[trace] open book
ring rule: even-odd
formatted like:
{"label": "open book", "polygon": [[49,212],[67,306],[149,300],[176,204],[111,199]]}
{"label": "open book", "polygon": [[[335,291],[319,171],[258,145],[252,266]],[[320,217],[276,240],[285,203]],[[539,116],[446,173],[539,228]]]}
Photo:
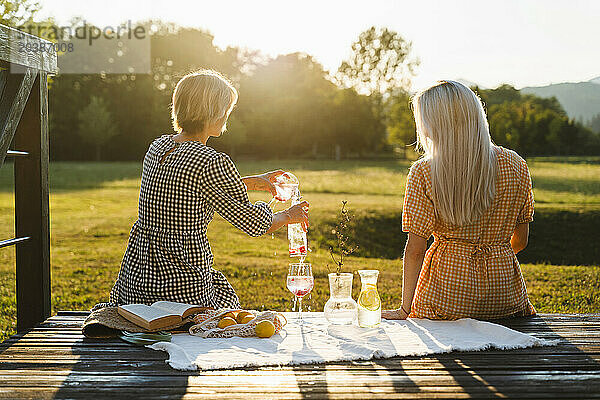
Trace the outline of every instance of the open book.
{"label": "open book", "polygon": [[157,330],[174,325],[180,322],[189,315],[203,311],[207,308],[195,305],[166,301],[157,301],[150,306],[143,304],[136,304],[120,305],[117,310],[119,315],[141,327],[151,330]]}

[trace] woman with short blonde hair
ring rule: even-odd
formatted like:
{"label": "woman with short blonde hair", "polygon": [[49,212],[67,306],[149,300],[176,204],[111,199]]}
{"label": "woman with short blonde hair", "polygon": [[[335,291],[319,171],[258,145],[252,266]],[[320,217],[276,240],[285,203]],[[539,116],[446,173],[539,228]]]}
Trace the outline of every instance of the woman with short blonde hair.
{"label": "woman with short blonde hair", "polygon": [[[234,86],[218,72],[210,70],[203,70],[185,75],[177,84],[172,95],[172,122],[174,130],[179,133],[183,131],[190,132],[201,132],[205,124],[212,125],[223,117],[227,118],[237,102],[238,93]],[[227,129],[224,123],[223,130]]]}
{"label": "woman with short blonde hair", "polygon": [[176,135],[164,134],[152,142],[144,158],[139,200],[139,216],[132,228],[117,280],[110,294],[110,303],[97,304],[94,309],[108,305],[138,303],[151,304],[156,301],[165,300],[216,308],[240,308],[240,303],[235,291],[223,274],[213,268],[213,256],[207,236],[207,228],[216,212],[237,228],[252,236],[262,236],[290,223],[301,223],[306,228],[308,224],[307,202],[274,214],[265,202],[250,203],[247,190],[263,190],[275,195],[274,179],[284,171],[275,171],[255,176],[241,177],[232,161],[226,154],[218,152],[206,144],[210,137],[218,137],[225,131],[227,119],[237,101],[238,94],[232,83],[216,71],[204,70],[185,75],[174,88],[172,103],[172,120]]}
{"label": "woman with short blonde hair", "polygon": [[[526,162],[515,152],[493,144],[482,102],[472,90],[457,82],[446,79],[416,94],[412,101],[417,132],[417,144],[424,152],[424,156],[413,164],[408,175],[405,192],[402,225],[408,237],[403,260],[403,287],[402,304],[399,309],[383,312],[383,318],[400,319],[408,317],[439,319],[456,319],[465,317],[489,319],[536,314],[529,300],[516,254],[526,247],[530,224],[534,213],[531,179]],[[428,249],[427,241],[432,235],[434,240]]]}

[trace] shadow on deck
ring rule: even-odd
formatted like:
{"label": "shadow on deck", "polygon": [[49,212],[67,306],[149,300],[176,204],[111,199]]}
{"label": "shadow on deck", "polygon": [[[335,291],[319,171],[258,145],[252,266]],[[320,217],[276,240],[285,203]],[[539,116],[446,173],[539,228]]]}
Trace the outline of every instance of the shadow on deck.
{"label": "shadow on deck", "polygon": [[315,365],[195,372],[175,371],[165,364],[166,353],[135,347],[118,340],[89,340],[81,335],[80,326],[86,314],[81,312],[62,312],[24,334],[15,335],[0,345],[0,398],[70,398],[77,397],[160,398],[281,398],[311,399],[356,398],[484,398],[508,397],[529,398],[600,398],[600,315],[550,315],[502,322],[505,326],[546,339],[560,339],[560,345],[508,351],[456,352],[417,358],[399,358]]}

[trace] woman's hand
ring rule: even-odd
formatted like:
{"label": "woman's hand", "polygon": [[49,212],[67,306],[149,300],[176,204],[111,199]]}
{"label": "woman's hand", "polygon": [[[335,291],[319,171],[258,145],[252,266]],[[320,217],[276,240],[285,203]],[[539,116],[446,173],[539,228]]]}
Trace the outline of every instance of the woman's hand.
{"label": "woman's hand", "polygon": [[242,178],[243,182],[247,185],[248,190],[263,191],[269,192],[274,198],[277,194],[275,187],[273,184],[276,180],[278,176],[285,172],[282,170],[275,170],[260,175],[250,176]]}
{"label": "woman's hand", "polygon": [[273,219],[272,225],[266,233],[271,233],[284,226],[289,224],[300,223],[305,232],[307,231],[309,223],[308,222],[308,211],[309,203],[305,201],[293,206],[286,210],[275,213]]}
{"label": "woman's hand", "polygon": [[382,310],[381,314],[382,318],[389,320],[405,320],[408,316],[408,314],[401,308],[394,310]]}
{"label": "woman's hand", "polygon": [[300,223],[302,227],[305,232],[307,231],[309,226],[308,213],[309,203],[306,201],[302,201],[302,202],[291,207],[284,212],[289,216],[290,220],[289,220],[288,224]]}

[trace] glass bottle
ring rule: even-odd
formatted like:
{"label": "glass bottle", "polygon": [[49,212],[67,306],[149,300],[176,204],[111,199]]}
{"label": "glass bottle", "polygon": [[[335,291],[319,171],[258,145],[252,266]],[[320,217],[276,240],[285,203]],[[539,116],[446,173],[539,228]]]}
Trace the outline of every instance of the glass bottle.
{"label": "glass bottle", "polygon": [[326,303],[324,309],[325,318],[332,324],[337,325],[351,325],[357,318],[357,303],[351,298],[353,274],[349,273],[329,273],[330,297]]}
{"label": "glass bottle", "polygon": [[379,272],[378,270],[358,270],[361,280],[361,291],[358,300],[358,323],[360,327],[376,327],[381,321],[381,301],[377,289],[377,280]]}
{"label": "glass bottle", "polygon": [[[289,257],[299,257],[301,262],[303,262],[307,254],[307,237],[306,233],[299,222],[294,224],[289,224],[287,227],[288,231],[289,251]],[[296,190],[292,196],[292,205],[298,205],[301,201],[300,190]]]}

